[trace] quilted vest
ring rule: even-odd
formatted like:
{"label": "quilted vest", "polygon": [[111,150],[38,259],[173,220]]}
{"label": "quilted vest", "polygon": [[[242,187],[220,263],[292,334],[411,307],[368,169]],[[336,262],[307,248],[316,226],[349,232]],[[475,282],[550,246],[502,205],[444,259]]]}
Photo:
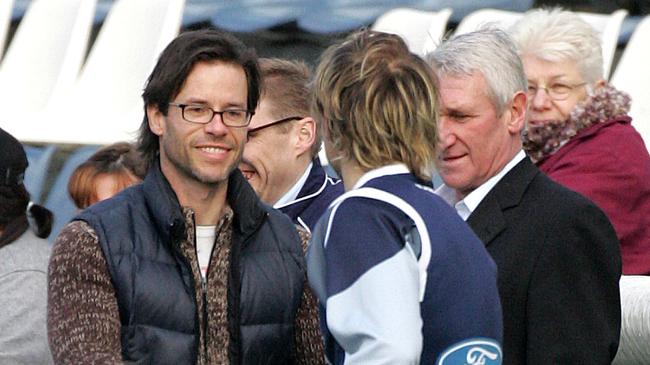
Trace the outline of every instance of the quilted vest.
{"label": "quilted vest", "polygon": [[[200,332],[195,291],[197,287],[188,260],[180,253],[180,242],[185,239],[185,222],[176,196],[156,163],[150,170],[144,182],[125,190],[113,198],[92,206],[79,215],[76,219],[85,221],[95,230],[108,265],[117,297],[121,324],[122,357],[126,361],[157,364],[193,364],[197,362]],[[295,317],[301,298],[305,276],[305,264],[299,237],[293,225],[287,217],[260,202],[239,171],[235,169],[229,178],[227,200],[234,213],[228,289],[228,318],[230,338],[230,364],[291,364],[294,351],[294,330]]]}

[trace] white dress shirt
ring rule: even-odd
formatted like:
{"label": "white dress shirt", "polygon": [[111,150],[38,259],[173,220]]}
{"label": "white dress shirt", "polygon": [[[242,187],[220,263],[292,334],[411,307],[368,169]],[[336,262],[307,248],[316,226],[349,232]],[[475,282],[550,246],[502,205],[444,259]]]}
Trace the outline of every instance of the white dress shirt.
{"label": "white dress shirt", "polygon": [[513,168],[522,160],[527,156],[522,149],[504,166],[504,168],[458,202],[458,199],[455,190],[444,184],[434,191],[438,195],[450,205],[454,207],[459,215],[463,220],[467,220],[471,214],[485,197],[500,180]]}

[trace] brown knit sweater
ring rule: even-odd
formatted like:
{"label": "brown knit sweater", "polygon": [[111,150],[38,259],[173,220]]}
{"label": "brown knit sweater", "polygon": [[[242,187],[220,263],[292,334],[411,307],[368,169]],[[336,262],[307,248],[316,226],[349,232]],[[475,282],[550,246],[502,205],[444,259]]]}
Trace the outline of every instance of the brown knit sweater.
{"label": "brown knit sweater", "polygon": [[[86,222],[76,221],[66,226],[55,242],[49,268],[48,313],[48,336],[53,357],[56,364],[121,364],[120,320],[116,296],[107,264],[94,230]],[[231,244],[232,222],[232,212],[228,211],[217,225],[216,241],[207,275],[207,334],[201,329],[200,334],[198,364],[228,364],[228,350],[229,336],[227,322],[227,281],[229,266],[228,260]],[[324,364],[323,349],[319,326],[316,300],[305,281],[305,288],[296,319],[296,363],[301,364]],[[191,264],[195,281],[199,320],[203,321],[202,281],[194,244],[193,211],[187,208],[183,210],[186,220],[186,238],[181,244],[181,251]],[[305,232],[299,232],[305,248],[309,238]]]}

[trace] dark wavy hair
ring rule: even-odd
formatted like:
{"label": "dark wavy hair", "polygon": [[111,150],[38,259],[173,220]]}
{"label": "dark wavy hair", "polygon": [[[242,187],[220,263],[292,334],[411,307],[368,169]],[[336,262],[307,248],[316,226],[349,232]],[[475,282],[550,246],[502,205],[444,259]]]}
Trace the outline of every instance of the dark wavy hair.
{"label": "dark wavy hair", "polygon": [[149,128],[146,110],[148,106],[155,106],[163,115],[167,115],[168,109],[168,104],[180,91],[195,64],[202,62],[220,61],[242,66],[247,78],[248,90],[247,107],[250,111],[256,109],[260,96],[260,73],[256,54],[235,37],[227,33],[213,29],[204,29],[195,31],[189,31],[181,34],[169,44],[161,54],[155,67],[148,79],[142,96],[144,101],[144,118],[139,130],[138,149],[143,156],[148,166],[157,158],[159,150],[159,139]]}

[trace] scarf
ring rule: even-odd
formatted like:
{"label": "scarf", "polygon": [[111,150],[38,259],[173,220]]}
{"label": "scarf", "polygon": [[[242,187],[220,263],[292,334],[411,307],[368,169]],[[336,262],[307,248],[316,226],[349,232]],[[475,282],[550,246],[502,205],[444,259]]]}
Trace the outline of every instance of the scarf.
{"label": "scarf", "polygon": [[628,113],[630,106],[630,96],[608,84],[598,87],[584,101],[577,104],[572,111],[568,119],[563,121],[549,121],[536,125],[528,125],[522,134],[523,147],[533,162],[537,163],[556,152],[582,130],[596,124],[606,122],[614,118]]}

